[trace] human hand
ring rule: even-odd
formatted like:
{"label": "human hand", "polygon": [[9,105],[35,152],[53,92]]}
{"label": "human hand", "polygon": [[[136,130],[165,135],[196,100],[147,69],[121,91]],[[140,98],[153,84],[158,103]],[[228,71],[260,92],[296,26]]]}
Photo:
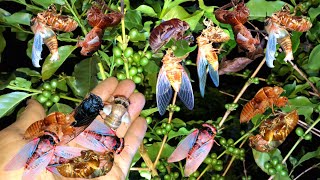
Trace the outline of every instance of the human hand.
{"label": "human hand", "polygon": [[[125,179],[129,169],[132,159],[143,139],[147,126],[144,118],[139,117],[139,115],[144,106],[145,102],[144,96],[140,93],[134,93],[135,85],[131,80],[125,80],[120,82],[115,78],[108,78],[95,87],[91,92],[101,97],[104,102],[108,100],[112,96],[117,95],[121,95],[129,98],[130,102],[128,110],[131,120],[131,124],[127,125],[122,124],[118,129],[117,132],[118,137],[124,137],[125,142],[125,146],[123,150],[120,154],[115,154],[113,167],[107,175],[96,179]],[[32,123],[45,117],[45,112],[41,104],[34,100],[29,100],[27,103],[27,107],[17,120],[16,122],[0,132],[0,177],[8,179],[21,179],[24,169],[13,171],[3,171],[4,167],[15,155],[28,141],[23,139],[23,135],[25,131]],[[37,179],[44,179],[48,180],[57,179],[67,179],[60,176],[55,175],[48,171],[44,171],[37,176]],[[98,115],[97,119],[101,119]],[[72,142],[68,144],[72,145]]]}

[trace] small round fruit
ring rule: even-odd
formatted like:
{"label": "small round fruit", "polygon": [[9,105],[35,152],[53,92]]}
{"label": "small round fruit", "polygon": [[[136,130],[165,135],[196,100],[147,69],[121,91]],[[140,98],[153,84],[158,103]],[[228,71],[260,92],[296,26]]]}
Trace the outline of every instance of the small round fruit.
{"label": "small round fruit", "polygon": [[217,165],[213,166],[214,170],[218,171],[222,171],[223,170],[223,166],[221,165]]}
{"label": "small round fruit", "polygon": [[301,127],[297,127],[295,131],[298,136],[301,137],[304,133],[303,129]]}
{"label": "small round fruit", "polygon": [[136,41],[139,36],[139,32],[136,28],[132,28],[129,32],[130,39],[133,39],[131,40]]}
{"label": "small round fruit", "polygon": [[227,144],[229,145],[233,145],[234,144],[234,140],[230,138],[230,139],[227,140]]}
{"label": "small round fruit", "polygon": [[57,87],[58,83],[59,82],[55,79],[52,79],[50,82],[50,86],[54,89]]}
{"label": "small round fruit", "polygon": [[217,154],[216,153],[212,153],[210,156],[211,158],[216,159],[217,158]]}
{"label": "small round fruit", "polygon": [[160,128],[156,128],[156,134],[158,135],[162,135],[162,129]]}
{"label": "small round fruit", "polygon": [[200,175],[199,171],[195,171],[192,175],[195,177],[198,177]]}
{"label": "small round fruit", "polygon": [[47,98],[50,98],[51,96],[52,95],[50,91],[44,90],[43,92],[42,90],[42,95]]}
{"label": "small round fruit", "polygon": [[146,51],[145,56],[146,57],[149,59],[151,59],[152,55],[152,52],[150,51]]}
{"label": "small round fruit", "polygon": [[235,148],[231,146],[227,148],[227,152],[228,151],[232,154],[234,152]]}
{"label": "small round fruit", "polygon": [[46,90],[51,90],[52,89],[51,85],[47,82],[46,81],[43,85],[43,88]]}
{"label": "small round fruit", "polygon": [[174,178],[178,178],[179,177],[179,173],[178,172],[174,172]]}
{"label": "small round fruit", "polygon": [[281,176],[288,176],[288,172],[285,170],[283,169],[279,172]]}
{"label": "small round fruit", "polygon": [[133,83],[140,84],[142,82],[142,78],[139,76],[136,75],[132,77],[134,78],[132,80],[135,82]]}
{"label": "small round fruit", "polygon": [[267,162],[264,164],[264,168],[267,169],[271,168],[272,166],[270,162]]}
{"label": "small round fruit", "polygon": [[138,67],[137,69],[138,73],[142,73],[143,72],[143,68],[142,67]]}
{"label": "small round fruit", "polygon": [[220,141],[221,146],[222,145],[226,145],[227,142],[225,138],[221,138]]}
{"label": "small round fruit", "polygon": [[309,133],[310,134],[306,134],[304,137],[305,140],[311,140],[312,139],[312,135]]}
{"label": "small round fruit", "polygon": [[114,57],[121,57],[122,53],[121,49],[117,46],[114,46],[112,50]]}
{"label": "small round fruit", "polygon": [[39,94],[37,98],[38,102],[40,102],[42,104],[46,102],[46,101],[49,99],[41,94],[40,95]]}
{"label": "small round fruit", "polygon": [[181,108],[179,106],[175,106],[174,111],[179,112]]}
{"label": "small round fruit", "polygon": [[124,73],[120,72],[118,74],[117,72],[117,77],[119,80],[123,80],[126,79],[126,75]]}
{"label": "small round fruit", "polygon": [[146,120],[147,124],[151,124],[152,122],[152,118],[150,117],[146,117]]}
{"label": "small round fruit", "polygon": [[144,66],[148,64],[149,60],[147,57],[144,57],[140,59],[140,65],[143,66]]}
{"label": "small round fruit", "polygon": [[142,57],[138,54],[140,53],[134,53],[133,57],[133,61],[137,63],[139,63],[141,58]]}
{"label": "small round fruit", "polygon": [[143,168],[147,167],[146,163],[144,162],[142,162],[141,165],[142,169]]}
{"label": "small round fruit", "polygon": [[165,180],[167,180],[171,179],[170,175],[166,174],[164,177]]}
{"label": "small round fruit", "polygon": [[283,165],[280,163],[276,165],[275,168],[277,172],[279,172],[283,169]]}
{"label": "small round fruit", "polygon": [[47,100],[45,103],[46,108],[47,107],[51,107],[53,104],[54,103],[50,100]]}
{"label": "small round fruit", "polygon": [[272,175],[276,174],[276,170],[273,168],[269,168],[268,171],[270,175]]}
{"label": "small round fruit", "polygon": [[133,51],[132,47],[127,47],[124,52],[124,56],[128,58],[128,57],[132,56],[134,51]]}
{"label": "small round fruit", "polygon": [[123,59],[120,57],[116,57],[115,62],[117,66],[123,65],[124,63]]}
{"label": "small round fruit", "polygon": [[137,68],[133,66],[133,67],[130,68],[129,71],[130,76],[132,76],[136,75],[138,71],[137,72]]}
{"label": "small round fruit", "polygon": [[172,124],[167,124],[165,128],[167,132],[171,131],[172,129]]}
{"label": "small round fruit", "polygon": [[206,157],[204,161],[205,164],[211,164],[212,162],[212,158],[208,157]]}
{"label": "small round fruit", "polygon": [[165,128],[162,128],[164,129],[160,129],[162,130],[162,134],[167,134],[167,132]]}
{"label": "small round fruit", "polygon": [[51,99],[51,101],[55,103],[59,102],[60,98],[60,96],[55,94],[56,95],[52,95],[50,99]]}
{"label": "small round fruit", "polygon": [[278,157],[273,157],[271,161],[272,165],[275,166],[278,164],[279,164],[280,161]]}

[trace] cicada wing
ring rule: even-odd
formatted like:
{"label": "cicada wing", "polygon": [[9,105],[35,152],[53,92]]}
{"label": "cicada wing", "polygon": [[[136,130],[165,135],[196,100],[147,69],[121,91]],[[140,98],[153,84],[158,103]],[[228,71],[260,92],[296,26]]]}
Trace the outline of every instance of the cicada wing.
{"label": "cicada wing", "polygon": [[196,65],[197,63],[197,69],[199,80],[200,93],[202,97],[204,97],[205,89],[206,84],[207,74],[206,70],[208,62],[206,58],[205,59],[205,55],[200,49],[201,47],[199,46],[198,54],[197,56],[197,60]]}
{"label": "cicada wing", "polygon": [[54,155],[54,151],[53,149],[49,151],[42,155],[36,160],[30,164],[28,166],[25,170],[22,177],[23,180],[35,179],[35,177],[43,171],[47,167]]}
{"label": "cicada wing", "polygon": [[176,162],[181,160],[187,157],[189,152],[194,145],[195,141],[196,142],[199,132],[199,131],[200,130],[196,129],[184,139],[179,143],[177,147],[170,156],[167,161],[170,163],[172,162]]}
{"label": "cicada wing", "polygon": [[269,34],[268,39],[266,50],[266,63],[268,67],[272,68],[274,67],[273,62],[275,60],[275,56],[277,41],[277,37],[275,33],[276,32],[271,31]]}
{"label": "cicada wing", "polygon": [[56,146],[55,149],[54,154],[57,156],[62,157],[68,159],[75,158],[73,157],[81,156],[81,151],[86,149],[81,148],[66,146]]}
{"label": "cicada wing", "polygon": [[30,157],[31,157],[35,150],[40,140],[41,139],[37,138],[32,141],[26,144],[12,159],[8,162],[4,168],[5,171],[16,170],[21,168],[25,166],[26,163],[29,158]]}
{"label": "cicada wing", "polygon": [[44,43],[43,39],[40,32],[39,31],[35,33],[34,40],[32,47],[32,62],[35,67],[40,67],[39,62],[42,58],[41,59],[42,46]]}
{"label": "cicada wing", "polygon": [[163,67],[162,67],[159,73],[157,81],[156,92],[157,107],[158,107],[160,115],[162,115],[164,114],[169,103],[172,97],[172,89],[169,81],[166,75],[166,73]]}
{"label": "cicada wing", "polygon": [[61,177],[61,175],[57,169],[56,167],[60,165],[61,164],[54,164],[56,165],[51,165],[46,167],[46,170],[50,171],[52,173],[57,174],[55,175],[60,175]]}
{"label": "cicada wing", "polygon": [[219,77],[218,68],[217,70],[213,70],[215,69],[210,65],[208,66],[209,70],[209,73],[212,80],[216,87],[220,86],[219,85]]}
{"label": "cicada wing", "polygon": [[107,115],[109,115],[110,114],[112,109],[112,105],[105,105],[103,109],[103,112]]}
{"label": "cicada wing", "polygon": [[114,136],[115,134],[115,133],[112,129],[107,126],[102,122],[96,119],[86,128],[86,131],[93,131],[99,134],[105,135],[109,135]]}
{"label": "cicada wing", "polygon": [[182,73],[182,81],[180,89],[178,93],[178,95],[181,100],[189,110],[192,110],[194,106],[194,97],[191,83],[189,78],[186,72],[184,70]]}
{"label": "cicada wing", "polygon": [[198,169],[198,168],[207,156],[209,153],[213,145],[214,141],[215,140],[211,139],[201,146],[191,154],[189,156],[186,161],[185,169],[184,174],[187,178],[189,176]]}
{"label": "cicada wing", "polygon": [[107,149],[101,142],[96,139],[91,135],[86,135],[83,133],[81,133],[74,141],[78,144],[89,149],[100,152],[105,152]]}

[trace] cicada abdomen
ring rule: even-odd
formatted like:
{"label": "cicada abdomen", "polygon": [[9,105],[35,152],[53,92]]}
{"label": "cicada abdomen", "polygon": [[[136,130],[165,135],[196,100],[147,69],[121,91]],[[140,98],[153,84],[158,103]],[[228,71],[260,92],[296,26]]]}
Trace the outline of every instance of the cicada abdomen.
{"label": "cicada abdomen", "polygon": [[261,152],[267,152],[271,151],[275,149],[280,145],[281,145],[283,141],[268,141],[263,138],[262,135],[258,134],[257,135],[249,137],[249,146],[254,149]]}
{"label": "cicada abdomen", "polygon": [[32,26],[31,27],[32,30],[35,35],[33,44],[32,49],[32,62],[35,67],[40,67],[39,62],[41,59],[42,45],[44,42],[49,49],[52,56],[51,56],[50,60],[52,61],[56,61],[59,59],[58,48],[58,42],[55,34],[54,31],[36,18],[33,18],[31,21]]}
{"label": "cicada abdomen", "polygon": [[115,98],[114,96],[114,101],[110,104],[105,106],[103,110],[106,115],[106,116],[104,119],[105,124],[109,126],[111,129],[115,130],[119,127],[122,122],[127,123],[127,124],[130,123],[130,117],[128,111],[129,103],[130,105],[129,99],[125,98],[127,97],[120,96],[116,96]]}

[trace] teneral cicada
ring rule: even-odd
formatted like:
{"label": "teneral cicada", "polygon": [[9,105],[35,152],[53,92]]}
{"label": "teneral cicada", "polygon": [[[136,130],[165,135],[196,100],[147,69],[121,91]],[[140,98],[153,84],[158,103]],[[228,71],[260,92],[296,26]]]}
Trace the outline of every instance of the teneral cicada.
{"label": "teneral cicada", "polygon": [[244,1],[241,1],[234,9],[233,11],[229,11],[225,9],[233,6],[233,2],[227,4],[227,5],[223,6],[215,11],[215,16],[218,21],[222,23],[230,24],[236,37],[236,41],[239,46],[244,49],[250,51],[248,52],[253,52],[256,50],[256,46],[260,43],[259,37],[253,38],[251,33],[250,32],[243,24],[247,22],[250,12],[249,14],[249,9],[245,6]]}
{"label": "teneral cicada", "polygon": [[190,134],[183,140],[182,140],[174,151],[170,156],[168,159],[168,162],[176,162],[186,158],[186,163],[184,172],[184,176],[188,177],[191,174],[196,171],[198,167],[199,167],[206,157],[210,151],[215,141],[214,140],[216,133],[216,128],[211,125],[207,124],[203,124],[203,129],[200,130],[198,129],[195,130]]}
{"label": "teneral cicada", "polygon": [[56,163],[68,161],[65,159],[69,159],[74,157],[79,156],[82,149],[78,148],[63,146],[57,146],[59,140],[57,136],[53,133],[47,132],[46,134],[40,137],[35,139],[28,143],[9,161],[5,167],[5,171],[17,170],[24,167],[25,169],[23,174],[22,179],[35,179],[36,176],[44,170],[45,170],[47,166],[51,163]]}
{"label": "teneral cicada", "polygon": [[106,9],[103,7],[107,7],[103,3],[101,8],[96,5],[94,5],[88,10],[87,15],[87,19],[89,24],[93,27],[90,32],[86,35],[84,40],[79,42],[78,41],[78,46],[82,48],[80,53],[85,56],[88,56],[90,52],[91,53],[95,52],[100,47],[105,28],[115,26],[120,23],[121,19],[123,15],[119,12],[113,12],[106,14],[104,13]]}
{"label": "teneral cicada", "polygon": [[98,152],[102,152],[102,153],[107,151],[109,152],[113,152],[117,154],[120,154],[124,147],[124,140],[123,138],[119,138],[117,137],[115,132],[111,129],[98,120],[96,120],[91,123],[91,125],[76,138],[75,137],[75,142],[80,145],[87,148]]}
{"label": "teneral cicada", "polygon": [[168,106],[172,96],[172,87],[176,91],[179,97],[188,109],[193,109],[194,103],[194,99],[193,92],[190,80],[182,65],[180,63],[187,55],[183,57],[175,57],[172,50],[168,49],[165,55],[162,60],[163,64],[160,70],[157,81],[156,90],[157,107],[158,107],[160,115],[164,114],[167,106]]}
{"label": "teneral cicada", "polygon": [[59,59],[58,48],[58,42],[54,31],[49,27],[42,22],[37,19],[39,18],[33,18],[31,21],[31,29],[35,35],[33,44],[32,49],[32,62],[35,67],[40,67],[39,62],[42,58],[41,59],[42,46],[44,42],[49,49],[52,56],[51,56],[50,60],[52,61],[56,61]]}
{"label": "teneral cicada", "polygon": [[78,24],[72,17],[65,15],[61,15],[61,11],[60,13],[57,13],[57,11],[55,5],[53,5],[49,7],[48,10],[41,12],[37,14],[37,19],[42,22],[46,24],[48,26],[53,30],[56,31],[60,31],[69,32],[73,31],[77,28]]}
{"label": "teneral cicada", "polygon": [[176,40],[183,39],[184,37],[184,32],[188,30],[190,25],[186,22],[176,18],[163,22],[152,30],[150,34],[149,42],[150,46],[154,52],[156,52],[164,45],[169,42],[171,38],[172,38]]}
{"label": "teneral cicada", "polygon": [[293,57],[292,48],[292,43],[288,31],[281,27],[280,28],[280,24],[274,23],[270,18],[266,20],[265,24],[265,28],[268,34],[269,34],[268,39],[268,41],[266,49],[266,62],[268,66],[268,67],[272,68],[274,67],[273,62],[275,59],[275,53],[277,49],[276,45],[279,43],[282,48],[285,52],[286,56],[283,61],[290,61],[294,59]]}
{"label": "teneral cicada", "polygon": [[121,122],[128,123],[126,124],[130,123],[130,117],[128,111],[129,103],[130,105],[129,99],[125,98],[127,97],[119,96],[115,96],[113,102],[109,104],[104,106],[103,111],[106,115],[106,116],[104,119],[105,124],[107,125],[114,130],[115,130],[120,126]]}
{"label": "teneral cicada", "polygon": [[199,83],[200,91],[203,98],[204,94],[207,75],[207,68],[208,70],[211,78],[215,86],[219,86],[219,77],[218,70],[219,66],[218,57],[215,51],[217,51],[212,47],[212,43],[215,43],[227,41],[230,39],[229,35],[220,28],[218,27],[214,27],[212,21],[210,24],[210,21],[205,21],[207,28],[202,31],[201,35],[197,37],[198,50],[197,61],[197,70],[199,79]]}
{"label": "teneral cicada", "polygon": [[264,87],[259,90],[256,94],[253,99],[252,99],[247,103],[246,103],[241,112],[240,117],[240,123],[247,122],[249,122],[251,118],[253,118],[255,115],[264,113],[268,107],[271,107],[273,111],[273,105],[276,105],[277,107],[281,107],[285,106],[288,100],[287,97],[280,96],[280,95],[283,91],[284,90],[280,87],[277,86],[273,87]]}

